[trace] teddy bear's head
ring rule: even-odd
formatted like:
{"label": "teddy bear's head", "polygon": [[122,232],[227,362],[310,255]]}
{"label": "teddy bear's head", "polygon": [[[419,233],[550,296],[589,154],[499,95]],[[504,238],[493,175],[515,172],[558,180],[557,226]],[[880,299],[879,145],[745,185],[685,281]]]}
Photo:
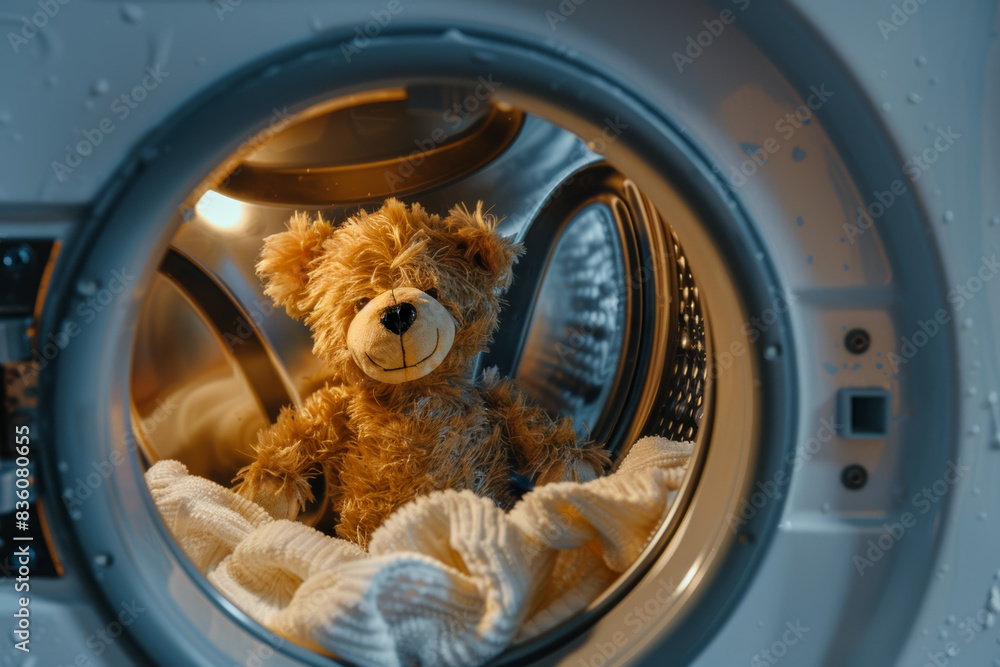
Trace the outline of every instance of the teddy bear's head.
{"label": "teddy bear's head", "polygon": [[523,247],[496,233],[496,219],[483,213],[481,201],[473,212],[459,205],[443,218],[428,213],[418,204],[407,205],[389,198],[380,210],[370,213],[361,211],[337,228],[319,217],[312,222],[306,214],[295,214],[286,231],[267,238],[256,270],[265,283],[265,292],[294,318],[304,320],[313,330],[314,352],[345,379],[393,384],[418,381],[426,377],[446,378],[466,374],[475,355],[485,349],[497,324],[500,297],[512,280],[512,267]]}

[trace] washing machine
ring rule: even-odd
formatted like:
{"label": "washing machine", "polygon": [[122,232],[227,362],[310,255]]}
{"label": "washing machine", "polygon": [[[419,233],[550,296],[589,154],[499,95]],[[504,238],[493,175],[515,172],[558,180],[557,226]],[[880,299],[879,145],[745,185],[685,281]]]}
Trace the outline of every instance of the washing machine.
{"label": "washing machine", "polygon": [[[299,210],[339,219],[394,196],[441,213],[456,203],[482,201],[526,247],[493,344],[478,364],[500,367],[550,413],[565,415],[619,459],[639,436],[655,434],[696,443],[684,485],[640,558],[588,608],[538,638],[508,647],[496,665],[1000,665],[1000,370],[996,329],[1000,326],[1000,50],[996,2],[687,0],[655,2],[374,0],[367,2],[16,0],[0,11],[5,43],[0,51],[0,359],[4,367],[0,499],[4,665],[326,665],[336,663],[267,631],[217,592],[185,557],[156,512],[142,475],[156,460],[181,459],[195,473],[227,485],[249,455],[245,444],[286,405],[297,405],[321,377],[306,330],[272,306],[252,270],[263,239]],[[330,517],[320,494],[301,519],[322,529]]]}

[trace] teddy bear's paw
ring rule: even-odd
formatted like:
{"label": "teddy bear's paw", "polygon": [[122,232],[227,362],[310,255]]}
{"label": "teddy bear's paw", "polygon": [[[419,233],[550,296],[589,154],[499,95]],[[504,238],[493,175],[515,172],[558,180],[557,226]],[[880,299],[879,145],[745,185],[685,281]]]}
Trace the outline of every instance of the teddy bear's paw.
{"label": "teddy bear's paw", "polygon": [[561,481],[582,482],[590,481],[596,479],[600,475],[591,463],[581,458],[574,457],[567,462],[563,470]]}
{"label": "teddy bear's paw", "polygon": [[305,498],[301,498],[295,484],[284,482],[274,477],[266,477],[254,486],[245,482],[237,489],[238,493],[263,508],[275,519],[283,519],[294,520],[304,505]]}

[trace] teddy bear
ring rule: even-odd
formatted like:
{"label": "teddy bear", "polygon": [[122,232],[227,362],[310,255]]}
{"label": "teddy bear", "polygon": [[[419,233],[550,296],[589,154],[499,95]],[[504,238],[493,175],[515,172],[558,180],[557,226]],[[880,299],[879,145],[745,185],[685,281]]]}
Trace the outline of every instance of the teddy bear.
{"label": "teddy bear", "polygon": [[324,383],[297,407],[284,407],[274,424],[259,432],[253,462],[238,472],[236,492],[266,508],[276,518],[294,519],[312,498],[311,480],[320,475],[336,520],[336,535],[366,548],[373,531],[397,508],[419,496],[443,489],[470,490],[507,510],[520,498],[525,478],[535,485],[558,481],[587,481],[603,474],[610,464],[607,452],[596,443],[579,440],[568,417],[553,419],[493,368],[476,375],[476,356],[486,350],[497,327],[503,294],[509,286],[522,245],[497,233],[497,218],[484,212],[480,201],[472,212],[465,205],[452,208],[444,218],[419,206],[390,199],[372,214],[362,210],[339,226],[298,212],[288,223],[287,230],[266,238],[256,269],[268,295],[292,317],[305,322],[313,334],[313,352],[325,365]]}

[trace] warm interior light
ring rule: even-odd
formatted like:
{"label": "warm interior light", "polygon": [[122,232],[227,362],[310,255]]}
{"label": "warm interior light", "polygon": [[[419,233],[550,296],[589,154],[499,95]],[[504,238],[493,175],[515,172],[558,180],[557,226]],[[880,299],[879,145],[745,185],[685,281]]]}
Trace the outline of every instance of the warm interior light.
{"label": "warm interior light", "polygon": [[243,220],[244,208],[241,202],[209,189],[195,205],[195,212],[210,226],[223,230],[231,230],[237,228]]}

